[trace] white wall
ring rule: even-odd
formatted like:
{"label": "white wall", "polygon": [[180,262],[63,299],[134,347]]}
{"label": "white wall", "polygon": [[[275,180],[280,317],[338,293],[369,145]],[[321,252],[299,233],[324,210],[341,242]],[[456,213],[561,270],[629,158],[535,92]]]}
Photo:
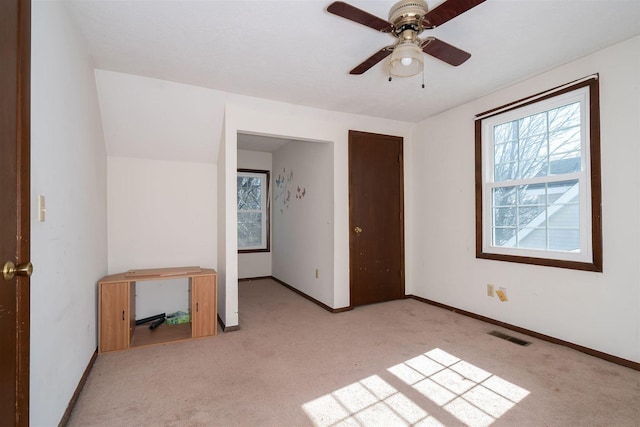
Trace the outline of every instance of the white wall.
{"label": "white wall", "polygon": [[[216,165],[208,163],[183,162],[115,157],[108,157],[108,272],[112,274],[134,269],[191,266],[199,266],[205,268],[217,268],[216,225],[217,172]],[[188,309],[188,280],[179,280],[139,282],[136,291],[136,318],[142,318],[161,313]]]}
{"label": "white wall", "polygon": [[[97,282],[107,271],[106,157],[93,68],[86,49],[64,7],[57,3],[34,1],[32,7],[31,169],[31,258],[34,268],[31,284],[30,420],[32,426],[49,426],[58,424],[97,346]],[[46,197],[46,222],[38,222],[38,194]]]}
{"label": "white wall", "polygon": [[144,77],[112,72],[98,69],[96,74],[107,152],[109,156],[165,160],[216,163],[224,111],[224,103],[220,101],[219,92],[193,86]]}
{"label": "white wall", "polygon": [[238,265],[237,242],[237,130],[229,130],[225,123],[223,127],[223,136],[219,146],[218,161],[218,188],[219,194],[218,201],[218,257],[219,315],[226,328],[239,326],[238,292]]}
{"label": "white wall", "polygon": [[[114,157],[134,157],[170,160],[176,152],[168,147],[164,138],[160,141],[158,135],[180,135],[179,129],[184,126],[198,128],[200,133],[195,147],[182,138],[174,143],[185,147],[179,160],[215,161],[217,166],[217,235],[212,240],[217,246],[217,265],[219,284],[219,314],[226,326],[236,326],[238,322],[237,278],[238,270],[236,211],[237,132],[313,141],[333,142],[334,182],[334,277],[327,285],[333,295],[331,307],[337,308],[349,306],[348,246],[349,242],[348,215],[348,129],[405,137],[405,142],[409,141],[415,126],[409,123],[316,109],[143,77],[97,69],[96,76],[105,125],[105,136],[108,155]],[[197,117],[187,120],[185,114],[173,114],[173,105],[197,111]],[[410,165],[405,163],[405,186],[409,185],[408,177]],[[215,148],[212,154],[202,145],[203,141]],[[405,196],[405,208],[411,207],[411,200]],[[405,155],[409,157],[411,146],[405,146]],[[138,107],[134,111],[127,106],[132,103]],[[410,218],[411,212],[406,211],[406,217]],[[411,236],[407,235],[407,246]]]}
{"label": "white wall", "polygon": [[[226,246],[227,234],[227,211],[225,205],[219,201],[226,199],[228,174],[225,165],[226,149],[224,124],[220,145],[219,145],[217,169],[217,193],[218,195],[216,208],[217,214],[217,221],[216,225],[217,233],[217,260],[218,266],[217,270],[218,276],[217,280],[218,290],[218,315],[225,326],[237,326],[237,321],[233,324],[228,324],[227,317],[227,295],[226,288],[227,250]],[[235,299],[237,308],[237,296]]]}
{"label": "white wall", "polygon": [[[406,158],[412,165],[410,197],[413,201],[413,220],[411,225],[412,291],[416,295],[640,363],[640,221],[640,193],[637,188],[640,178],[640,126],[640,37],[627,41],[424,121],[418,127],[412,149],[413,155]],[[604,273],[597,273],[476,259],[475,254],[474,115],[596,72],[600,73],[603,241]],[[507,288],[508,302],[485,296],[488,283]]]}
{"label": "white wall", "polygon": [[333,261],[334,236],[333,157],[333,143],[291,142],[277,150],[273,155],[273,197],[272,202],[273,224],[273,276],[330,307],[333,303]]}
{"label": "white wall", "polygon": [[[272,251],[267,252],[243,253],[238,254],[238,278],[249,278],[271,276],[272,266]],[[272,171],[272,154],[267,152],[238,150],[237,155],[238,168]],[[270,173],[270,180],[269,193],[273,194],[272,190],[274,185],[274,176]],[[271,228],[271,236],[273,231]]]}
{"label": "white wall", "polygon": [[[369,132],[400,136],[404,138],[405,143],[411,141],[413,125],[409,123],[327,111],[246,97],[230,99],[225,111],[225,139],[222,143],[226,145],[226,150],[237,150],[237,132],[243,132],[305,141],[326,142],[333,142],[333,251],[333,277],[322,283],[323,289],[315,289],[316,295],[332,294],[332,298],[324,303],[333,308],[349,307],[349,236],[348,217],[349,213],[348,190],[348,130],[352,129]],[[295,261],[304,264],[316,262],[302,252]],[[235,221],[227,221],[227,235],[237,233]],[[230,257],[238,258],[234,248],[227,251],[227,264]],[[405,165],[405,189],[408,184],[409,169],[410,165]],[[228,181],[235,178],[235,169],[229,169]],[[227,183],[227,190],[235,192],[235,182],[231,186]],[[409,198],[405,196],[405,206],[411,206]],[[410,258],[405,264],[410,268]],[[404,153],[410,153],[410,146]],[[235,303],[229,299],[230,305]]]}

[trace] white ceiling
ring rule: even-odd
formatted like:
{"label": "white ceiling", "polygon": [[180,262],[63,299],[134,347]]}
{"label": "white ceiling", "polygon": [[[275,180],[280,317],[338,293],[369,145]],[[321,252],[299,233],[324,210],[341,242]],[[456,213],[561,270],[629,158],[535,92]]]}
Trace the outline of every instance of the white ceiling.
{"label": "white ceiling", "polygon": [[250,151],[268,152],[272,153],[276,151],[280,148],[292,142],[301,142],[299,141],[282,138],[270,137],[259,135],[243,133],[238,133],[237,138],[237,145],[238,149]]}
{"label": "white ceiling", "polygon": [[[85,37],[97,68],[150,77],[317,108],[415,122],[634,36],[640,34],[640,0],[489,0],[428,33],[471,53],[471,59],[459,67],[453,67],[425,55],[425,89],[421,89],[421,76],[388,81],[387,59],[361,76],[348,75],[351,69],[380,48],[394,42],[392,37],[326,12],[330,0],[265,1],[177,0],[173,1],[105,0],[68,0],[67,7]],[[350,1],[353,5],[385,19],[394,0],[384,1]],[[442,0],[428,0],[430,7],[435,7]]]}

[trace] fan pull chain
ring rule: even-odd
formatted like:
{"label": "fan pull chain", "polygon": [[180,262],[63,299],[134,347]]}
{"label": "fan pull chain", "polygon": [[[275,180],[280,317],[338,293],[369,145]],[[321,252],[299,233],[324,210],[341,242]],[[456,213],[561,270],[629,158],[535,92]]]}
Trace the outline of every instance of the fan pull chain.
{"label": "fan pull chain", "polygon": [[[421,85],[423,89],[425,88],[424,77],[424,69],[423,67],[422,74],[422,85]],[[389,75],[388,80],[390,82],[392,81],[392,77],[393,76]]]}

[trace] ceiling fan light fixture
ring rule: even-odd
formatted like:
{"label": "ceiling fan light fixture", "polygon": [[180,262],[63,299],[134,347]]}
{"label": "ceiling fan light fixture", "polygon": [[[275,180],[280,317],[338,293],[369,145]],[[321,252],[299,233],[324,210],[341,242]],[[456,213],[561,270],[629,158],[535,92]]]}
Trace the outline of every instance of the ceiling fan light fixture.
{"label": "ceiling fan light fixture", "polygon": [[408,77],[413,76],[419,73],[423,70],[423,53],[417,44],[411,42],[407,43],[402,43],[395,47],[392,53],[390,64],[390,72],[393,76],[400,77]]}

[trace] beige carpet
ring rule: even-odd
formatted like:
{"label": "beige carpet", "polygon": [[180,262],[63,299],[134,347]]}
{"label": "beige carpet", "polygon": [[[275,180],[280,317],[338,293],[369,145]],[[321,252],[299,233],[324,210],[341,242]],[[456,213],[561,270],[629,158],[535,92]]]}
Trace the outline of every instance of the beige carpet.
{"label": "beige carpet", "polygon": [[[72,414],[69,426],[301,426],[368,425],[485,426],[640,426],[640,373],[578,352],[519,334],[410,299],[361,307],[345,313],[332,314],[269,279],[239,283],[240,330],[210,338],[100,355]],[[495,329],[532,342],[524,347],[487,334]]]}

